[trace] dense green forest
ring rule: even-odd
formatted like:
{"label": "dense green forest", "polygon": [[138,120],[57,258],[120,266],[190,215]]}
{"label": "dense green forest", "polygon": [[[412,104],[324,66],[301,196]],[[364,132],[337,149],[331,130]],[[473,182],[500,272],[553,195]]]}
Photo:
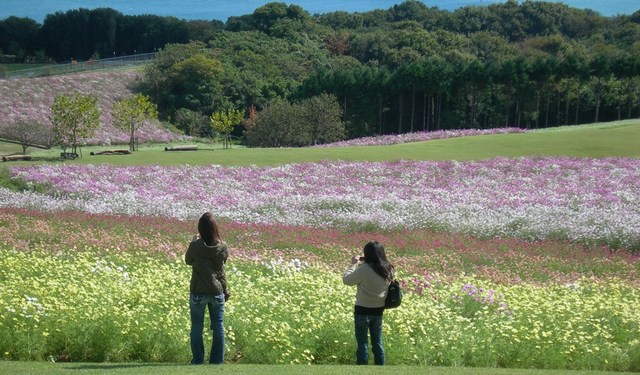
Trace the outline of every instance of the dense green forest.
{"label": "dense green forest", "polygon": [[[487,6],[467,6],[451,12],[410,0],[385,10],[358,13],[336,12],[312,15],[297,5],[269,3],[244,16],[230,18],[226,21],[190,21],[150,15],[128,17],[112,9],[81,9],[47,15],[42,26],[30,19],[10,17],[0,22],[0,52],[21,58],[50,58],[59,61],[158,51],[156,62],[148,67],[137,88],[158,104],[160,114],[191,135],[209,135],[208,117],[214,112],[241,109],[248,115],[247,128],[260,124],[262,110],[279,103],[264,115],[313,117],[298,104],[322,96],[323,105],[333,109],[332,99],[339,105],[346,137],[454,128],[486,128],[512,126],[534,128],[625,119],[640,116],[640,13],[610,17],[552,2],[511,0]],[[302,145],[308,142],[294,137],[305,132],[293,127],[290,145]],[[333,110],[329,119],[315,117],[315,127],[322,127],[323,121],[336,122]],[[305,139],[334,139],[316,135]]]}

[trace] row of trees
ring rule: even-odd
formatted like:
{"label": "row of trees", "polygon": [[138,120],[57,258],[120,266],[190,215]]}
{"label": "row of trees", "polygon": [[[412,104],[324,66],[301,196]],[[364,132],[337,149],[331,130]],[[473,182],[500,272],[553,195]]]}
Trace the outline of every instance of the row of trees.
{"label": "row of trees", "polygon": [[[161,116],[170,119],[189,135],[211,136],[211,129],[206,122],[208,114],[219,111],[244,110],[253,106],[259,110],[258,118],[278,98],[287,98],[292,106],[297,102],[324,94],[337,97],[347,137],[453,128],[482,128],[512,126],[536,128],[581,123],[616,120],[638,116],[640,112],[640,58],[629,54],[619,53],[588,56],[575,53],[540,54],[488,60],[439,57],[423,57],[394,68],[345,60],[345,56],[335,57],[330,61],[341,63],[332,69],[319,65],[305,73],[276,74],[263,69],[270,64],[268,54],[262,57],[263,66],[240,71],[233,66],[236,61],[232,56],[219,54],[219,49],[195,43],[187,45],[170,45],[159,54],[157,62],[147,68],[147,72],[139,87],[159,105]],[[236,42],[230,46],[245,58],[244,64],[252,65],[251,57]],[[236,128],[233,134],[242,136],[242,128]],[[290,142],[289,146],[306,142]],[[221,62],[216,56],[228,59]]]}
{"label": "row of trees", "polygon": [[[81,8],[47,15],[42,25],[29,18],[9,17],[0,21],[0,53],[15,55],[19,60],[50,57],[59,62],[68,61],[73,58],[83,60],[91,58],[156,51],[168,43],[185,43],[189,41],[209,42],[222,30],[235,32],[256,31],[280,38],[300,33],[319,35],[332,41],[332,47],[345,52],[343,43],[350,41],[331,35],[332,31],[376,29],[393,27],[403,22],[413,22],[426,32],[439,30],[466,35],[483,32],[499,35],[511,42],[521,42],[531,37],[545,35],[561,35],[569,39],[587,38],[598,33],[604,33],[624,44],[637,39],[638,31],[627,24],[640,22],[640,11],[632,15],[607,18],[592,11],[578,9],[559,3],[526,0],[521,3],[512,0],[483,7],[475,6],[463,7],[451,12],[434,7],[428,7],[422,2],[409,0],[385,10],[377,10],[361,13],[350,13],[339,11],[312,16],[299,6],[277,2],[269,3],[256,9],[253,13],[237,17],[231,17],[224,23],[218,20],[184,20],[176,18],[151,15],[129,16],[110,8],[86,9]],[[358,38],[350,45],[364,54],[380,51],[374,44],[385,43],[384,37],[371,39],[366,33],[363,38]],[[407,36],[418,39],[421,35]],[[374,47],[368,52],[366,46]]]}
{"label": "row of trees", "polygon": [[29,18],[9,17],[0,21],[0,49],[1,53],[15,56],[17,61],[34,60],[45,61],[50,58],[57,62],[103,58],[140,53],[154,52],[168,43],[186,43],[207,29],[215,30],[223,27],[222,22],[190,22],[172,17],[150,15],[128,16],[109,8],[101,8],[93,10],[80,9],[54,13],[47,15],[42,25]]}
{"label": "row of trees", "polygon": [[444,127],[467,128],[483,128],[501,126],[513,126],[535,128],[629,118],[640,115],[640,59],[629,56],[598,56],[588,61],[572,55],[561,59],[551,56],[545,58],[527,59],[520,57],[503,61],[456,60],[451,62],[441,58],[426,58],[403,65],[392,71],[385,67],[360,66],[335,70],[322,70],[306,79],[295,95],[299,97],[312,97],[321,93],[330,93],[338,97],[342,103],[343,117],[350,125],[350,136],[360,136],[370,134],[401,133],[419,130],[435,130]]}

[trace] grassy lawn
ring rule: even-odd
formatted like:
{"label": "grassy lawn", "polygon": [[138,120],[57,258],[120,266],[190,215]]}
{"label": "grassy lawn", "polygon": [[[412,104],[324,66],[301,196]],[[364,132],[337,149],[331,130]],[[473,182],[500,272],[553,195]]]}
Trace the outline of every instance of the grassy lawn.
{"label": "grassy lawn", "polygon": [[[413,366],[394,366],[376,367],[370,366],[360,367],[356,366],[292,365],[224,365],[220,367],[208,366],[196,366],[165,364],[138,364],[134,363],[120,364],[64,363],[25,362],[0,362],[0,373],[17,375],[38,374],[76,374],[80,375],[89,374],[144,374],[157,375],[172,374],[281,374],[285,375],[294,374],[314,375],[319,374],[347,374],[352,375],[401,374],[405,375],[420,374],[443,375],[545,375],[602,374],[608,372],[596,371],[544,370],[479,368],[431,367]],[[631,374],[624,372],[615,372],[620,375]]]}
{"label": "grassy lawn", "polygon": [[[21,153],[23,148],[19,145],[10,143],[0,142],[0,155],[5,155]],[[29,152],[29,149],[26,151]]]}
{"label": "grassy lawn", "polygon": [[[324,148],[260,148],[250,149],[238,147],[223,150],[220,145],[199,145],[199,151],[165,152],[164,148],[169,145],[154,145],[141,147],[139,151],[129,155],[90,156],[90,152],[118,148],[127,148],[127,145],[95,147],[86,147],[82,149],[83,157],[68,163],[131,165],[175,165],[179,164],[200,165],[214,164],[227,165],[276,165],[303,162],[315,162],[324,160],[383,161],[403,159],[414,160],[476,160],[497,157],[554,156],[594,157],[640,157],[640,148],[637,143],[640,138],[640,120],[629,120],[605,124],[567,127],[522,133],[473,136],[385,146],[367,146]],[[56,160],[60,152],[59,148],[46,151],[31,149],[27,151],[37,159]],[[16,145],[1,145],[0,153],[19,152],[20,148]],[[10,165],[28,164],[17,162]]]}

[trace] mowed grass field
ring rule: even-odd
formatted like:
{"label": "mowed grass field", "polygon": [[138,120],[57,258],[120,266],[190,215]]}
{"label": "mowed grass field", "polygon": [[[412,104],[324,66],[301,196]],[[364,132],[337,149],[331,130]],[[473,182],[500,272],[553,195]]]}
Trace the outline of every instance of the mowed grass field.
{"label": "mowed grass field", "polygon": [[[628,120],[613,123],[545,129],[523,133],[473,136],[384,146],[366,146],[319,148],[261,148],[249,149],[236,146],[230,149],[223,150],[220,145],[200,144],[198,152],[188,151],[168,152],[164,150],[167,144],[149,145],[141,146],[139,151],[129,155],[90,155],[91,151],[115,149],[126,149],[127,145],[83,147],[83,157],[66,163],[129,165],[199,165],[218,164],[228,166],[256,165],[261,166],[329,160],[368,161],[415,160],[475,160],[500,157],[555,156],[590,157],[640,157],[640,120]],[[49,150],[27,149],[35,160],[55,161],[59,159],[60,149]],[[0,144],[0,154],[4,155],[21,152],[20,145]],[[28,165],[34,162],[11,162],[5,164],[18,165]]]}
{"label": "mowed grass field", "polygon": [[[38,375],[42,374],[57,375],[73,374],[84,375],[103,374],[126,375],[174,375],[178,374],[201,375],[209,374],[242,375],[266,374],[281,375],[317,375],[332,374],[339,375],[343,374],[354,375],[421,375],[425,374],[434,375],[579,375],[594,375],[607,373],[600,371],[544,370],[528,369],[467,368],[437,367],[399,366],[387,366],[383,367],[365,366],[281,365],[225,365],[217,367],[211,366],[197,366],[166,364],[105,364],[71,363],[15,362],[0,362],[0,373],[15,375]],[[610,374],[625,375],[634,374],[627,372],[614,372]]]}

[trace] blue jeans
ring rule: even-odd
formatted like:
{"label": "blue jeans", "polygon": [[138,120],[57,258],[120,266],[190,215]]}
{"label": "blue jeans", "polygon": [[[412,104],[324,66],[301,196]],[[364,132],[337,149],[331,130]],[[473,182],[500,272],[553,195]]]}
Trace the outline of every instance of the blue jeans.
{"label": "blue jeans", "polygon": [[223,293],[219,295],[205,294],[197,294],[191,293],[189,302],[191,322],[191,327],[190,336],[192,356],[191,364],[204,364],[204,351],[203,334],[205,310],[208,306],[213,336],[209,360],[210,364],[222,364],[224,360],[225,343],[224,340],[224,306],[225,302]]}
{"label": "blue jeans", "polygon": [[373,352],[375,365],[385,365],[385,355],[382,340],[382,316],[372,315],[364,315],[354,314],[355,330],[355,335],[357,344],[356,359],[356,363],[359,365],[364,365],[368,364],[368,333],[371,337],[371,347]]}

